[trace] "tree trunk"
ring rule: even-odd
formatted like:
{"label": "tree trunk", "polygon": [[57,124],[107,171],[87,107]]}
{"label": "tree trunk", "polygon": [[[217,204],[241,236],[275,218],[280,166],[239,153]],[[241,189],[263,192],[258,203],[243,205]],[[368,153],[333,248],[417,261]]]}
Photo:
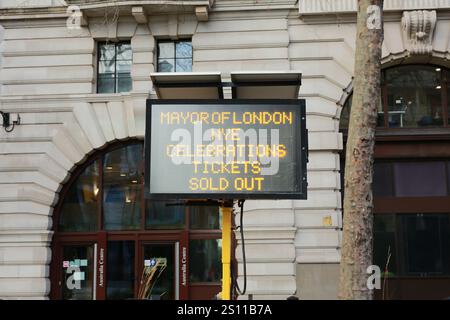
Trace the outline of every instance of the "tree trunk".
{"label": "tree trunk", "polygon": [[340,269],[339,294],[339,299],[373,299],[373,291],[367,287],[368,276],[367,269],[372,264],[373,234],[373,200],[372,193],[373,157],[377,119],[377,106],[380,100],[381,51],[383,38],[383,0],[358,0],[356,53],[355,58],[355,73],[346,154],[344,201],[343,212],[343,238]]}

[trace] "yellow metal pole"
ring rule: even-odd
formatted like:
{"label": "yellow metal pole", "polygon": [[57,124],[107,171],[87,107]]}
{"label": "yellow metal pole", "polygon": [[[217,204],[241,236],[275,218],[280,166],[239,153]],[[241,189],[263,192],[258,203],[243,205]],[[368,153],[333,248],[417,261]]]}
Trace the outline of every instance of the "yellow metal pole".
{"label": "yellow metal pole", "polygon": [[222,216],[222,300],[231,300],[231,243],[232,221],[232,207],[227,207],[221,206]]}

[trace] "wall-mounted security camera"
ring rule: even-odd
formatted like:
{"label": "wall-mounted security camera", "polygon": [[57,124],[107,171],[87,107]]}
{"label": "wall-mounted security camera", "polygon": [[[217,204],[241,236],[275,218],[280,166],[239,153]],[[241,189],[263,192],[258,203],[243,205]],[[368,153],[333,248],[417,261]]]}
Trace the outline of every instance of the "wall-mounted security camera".
{"label": "wall-mounted security camera", "polygon": [[19,114],[17,114],[17,118],[11,122],[11,114],[9,113],[0,111],[0,115],[2,116],[3,120],[2,125],[5,131],[7,132],[11,132],[14,130],[15,126],[16,125],[20,125],[20,123],[21,119]]}

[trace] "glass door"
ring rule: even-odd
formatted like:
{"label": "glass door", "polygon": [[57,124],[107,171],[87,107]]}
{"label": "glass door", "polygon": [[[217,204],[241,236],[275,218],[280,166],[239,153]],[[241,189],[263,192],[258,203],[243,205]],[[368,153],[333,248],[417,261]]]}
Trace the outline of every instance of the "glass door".
{"label": "glass door", "polygon": [[179,258],[178,251],[178,242],[173,243],[144,243],[142,246],[142,252],[140,282],[138,293],[138,298],[142,299],[161,300],[175,300],[179,298],[178,285],[179,281],[178,276],[178,262]]}
{"label": "glass door", "polygon": [[96,268],[93,267],[96,266],[96,244],[70,244],[62,246],[62,271],[61,276],[62,300],[95,300],[96,294]]}
{"label": "glass door", "polygon": [[124,241],[108,241],[107,254],[107,263],[106,267],[107,271],[107,283],[106,298],[109,299],[122,299],[121,300],[134,298],[135,278],[135,241],[128,240]]}

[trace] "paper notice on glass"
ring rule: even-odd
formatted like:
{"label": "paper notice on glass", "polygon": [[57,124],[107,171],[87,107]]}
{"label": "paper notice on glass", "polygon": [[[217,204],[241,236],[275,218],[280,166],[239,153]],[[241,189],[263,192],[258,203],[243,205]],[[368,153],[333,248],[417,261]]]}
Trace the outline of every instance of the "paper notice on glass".
{"label": "paper notice on glass", "polygon": [[70,264],[69,261],[63,261],[63,268],[69,268]]}
{"label": "paper notice on glass", "polygon": [[85,267],[88,266],[88,260],[84,259],[80,260],[80,265],[81,267]]}

